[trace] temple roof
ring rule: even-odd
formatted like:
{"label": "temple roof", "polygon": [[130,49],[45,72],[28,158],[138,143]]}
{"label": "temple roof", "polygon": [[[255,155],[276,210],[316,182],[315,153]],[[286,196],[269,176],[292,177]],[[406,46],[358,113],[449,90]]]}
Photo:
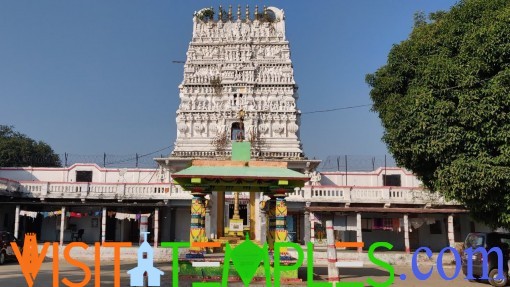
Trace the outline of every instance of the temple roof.
{"label": "temple roof", "polygon": [[200,190],[205,191],[220,190],[228,188],[231,191],[258,191],[289,192],[296,187],[302,187],[310,178],[304,174],[287,168],[287,163],[279,161],[262,161],[216,160],[193,160],[191,166],[176,173],[172,174],[175,183],[188,190]]}
{"label": "temple roof", "polygon": [[287,168],[281,167],[271,167],[249,166],[192,166],[172,175],[173,178],[191,178],[195,177],[200,178],[213,178],[217,179],[224,178],[251,179],[262,179],[269,180],[267,179],[280,180],[297,180],[308,181],[310,178],[303,174]]}

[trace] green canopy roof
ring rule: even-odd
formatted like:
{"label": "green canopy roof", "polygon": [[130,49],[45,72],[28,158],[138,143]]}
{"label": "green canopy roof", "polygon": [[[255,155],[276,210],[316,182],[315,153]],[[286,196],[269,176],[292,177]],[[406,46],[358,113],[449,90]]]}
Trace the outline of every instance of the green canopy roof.
{"label": "green canopy roof", "polygon": [[295,180],[308,181],[309,177],[301,173],[286,168],[278,167],[265,167],[243,166],[192,166],[171,175],[174,178],[227,178],[252,179]]}

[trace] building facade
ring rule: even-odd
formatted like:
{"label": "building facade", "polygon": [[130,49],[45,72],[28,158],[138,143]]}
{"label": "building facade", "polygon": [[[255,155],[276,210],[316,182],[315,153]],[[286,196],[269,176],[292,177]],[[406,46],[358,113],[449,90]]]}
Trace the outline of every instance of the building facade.
{"label": "building facade", "polygon": [[[179,88],[180,103],[176,115],[177,134],[173,152],[167,157],[155,159],[160,167],[156,169],[128,169],[102,168],[94,164],[78,164],[61,168],[0,168],[0,223],[19,237],[28,232],[36,233],[40,241],[56,241],[62,244],[75,240],[88,242],[123,241],[140,242],[140,231],[150,231],[149,241],[156,246],[162,241],[188,241],[190,237],[191,205],[193,195],[174,182],[171,176],[190,166],[192,161],[198,159],[214,160],[231,157],[231,142],[247,141],[251,143],[251,157],[261,161],[284,162],[286,167],[304,174],[311,179],[304,186],[286,194],[287,213],[285,222],[289,240],[301,243],[312,242],[325,245],[325,220],[333,219],[336,241],[363,241],[367,247],[374,241],[389,241],[399,250],[408,251],[422,245],[437,250],[462,240],[468,232],[487,229],[472,221],[463,207],[423,189],[420,182],[410,173],[400,168],[382,168],[369,172],[315,172],[320,161],[307,159],[304,155],[299,136],[300,112],[296,104],[298,97],[288,42],[285,33],[285,16],[283,10],[273,7],[255,8],[255,12],[238,7],[235,16],[231,7],[226,11],[221,8],[216,12],[208,8],[198,11],[193,18],[193,33],[184,67],[184,78]],[[252,232],[256,240],[265,242],[267,215],[262,205],[267,199],[262,192],[242,191],[238,193],[226,190],[220,196],[213,191],[205,200],[206,237],[216,238],[226,233],[233,214],[237,212],[243,220],[243,229]]]}
{"label": "building facade", "polygon": [[[147,218],[147,229],[150,233],[149,242],[157,245],[160,241],[189,241],[190,208],[192,195],[171,182],[160,169],[105,169],[93,164],[77,164],[66,168],[0,168],[0,192],[2,203],[0,215],[1,228],[12,231],[19,237],[28,232],[36,233],[39,241],[55,241],[64,244],[72,241],[73,233],[84,228],[83,241],[88,243],[106,241],[125,241],[138,242],[142,217]],[[288,208],[287,225],[289,240],[300,243],[311,241],[319,245],[325,245],[325,220],[333,219],[336,241],[364,241],[366,246],[375,241],[390,241],[399,250],[414,249],[420,246],[429,246],[435,251],[464,239],[467,233],[475,231],[489,231],[487,227],[473,221],[462,207],[422,188],[419,180],[405,170],[398,168],[381,168],[370,172],[333,172],[315,173],[307,185],[289,194],[286,199]],[[262,219],[259,211],[258,218],[250,218],[249,192],[241,192],[240,197],[240,213],[246,229]],[[227,192],[223,215],[210,215],[213,222],[220,216],[227,223],[233,212],[233,194]],[[83,183],[83,173],[92,175],[92,181]]]}

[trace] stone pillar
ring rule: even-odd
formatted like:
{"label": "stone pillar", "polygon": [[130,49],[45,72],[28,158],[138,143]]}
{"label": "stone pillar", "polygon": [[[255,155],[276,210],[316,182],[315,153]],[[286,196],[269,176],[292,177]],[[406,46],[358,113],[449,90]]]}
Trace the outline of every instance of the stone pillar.
{"label": "stone pillar", "polygon": [[310,240],[314,245],[315,243],[315,216],[313,212],[310,212]]}
{"label": "stone pillar", "polygon": [[[361,213],[358,212],[356,215],[356,220],[357,218],[356,224],[357,222],[356,228],[357,238],[357,242],[363,242],[362,234],[361,217]],[[358,247],[358,252],[362,252],[362,247]]]}
{"label": "stone pillar", "polygon": [[[306,209],[305,208],[304,215],[304,242],[305,246],[308,242],[310,242],[311,235],[311,231],[310,212]],[[306,208],[309,208],[311,203],[310,202],[306,202]]]}
{"label": "stone pillar", "polygon": [[404,235],[405,251],[406,253],[410,253],[409,233],[409,227],[408,214],[404,214],[403,220],[404,222]]}
{"label": "stone pillar", "polygon": [[267,201],[268,207],[267,218],[268,216],[268,224],[267,241],[269,250],[272,251],[274,250],[275,234],[275,219],[276,221],[275,215],[275,211],[276,201],[274,197],[272,197]]}
{"label": "stone pillar", "polygon": [[234,213],[232,219],[237,220],[241,219],[240,218],[239,211],[239,191],[235,191],[234,194]]}
{"label": "stone pillar", "polygon": [[448,236],[449,246],[455,248],[454,227],[454,223],[453,225],[454,218],[453,220],[453,214],[449,214],[451,215],[448,215]]}
{"label": "stone pillar", "polygon": [[255,235],[254,239],[260,242],[262,241],[261,234],[261,222],[260,218],[261,218],[260,210],[260,206],[261,202],[259,192],[253,192],[249,193],[251,194],[253,193],[255,198],[253,206],[253,216],[252,220],[254,224],[254,227],[253,225]]}
{"label": "stone pillar", "polygon": [[15,218],[14,236],[16,238],[20,238],[18,237],[19,233],[19,225],[20,209],[20,205],[16,205]]}
{"label": "stone pillar", "polygon": [[154,238],[153,242],[154,244],[154,248],[156,248],[158,247],[159,231],[159,209],[160,208],[156,207],[154,213]]}
{"label": "stone pillar", "polygon": [[222,217],[218,212],[218,204],[217,206],[218,198],[218,193],[213,191],[210,195],[210,219],[211,217],[210,224],[210,232],[205,235],[211,238],[218,238],[217,233],[218,226],[217,223],[218,217]]}
{"label": "stone pillar", "polygon": [[107,211],[106,207],[103,207],[102,209],[102,213],[101,234],[101,242],[104,243],[106,239],[106,221]]}
{"label": "stone pillar", "polygon": [[216,220],[216,224],[217,228],[216,229],[216,238],[220,238],[220,237],[224,236],[224,232],[225,208],[225,192],[223,191],[217,191],[216,194],[217,201],[216,202],[217,210],[216,214],[217,214]]}
{"label": "stone pillar", "polygon": [[[140,219],[139,228],[139,233],[140,231],[139,238],[139,243],[140,245],[144,242],[145,238],[146,237],[142,234],[148,232],[148,217],[143,215],[142,215]],[[124,232],[121,233],[124,234]]]}
{"label": "stone pillar", "polygon": [[189,252],[186,256],[186,258],[203,258],[203,248],[199,247],[194,247],[192,246],[194,242],[204,242],[206,237],[205,234],[204,224],[205,210],[204,201],[205,193],[197,192],[192,193],[193,197],[191,207],[191,213],[190,236],[190,247]]}
{"label": "stone pillar", "polygon": [[261,244],[263,244],[267,242],[267,237],[268,235],[267,230],[268,226],[267,225],[267,221],[266,206],[262,207],[264,208],[260,208],[260,240]]}
{"label": "stone pillar", "polygon": [[204,226],[205,232],[204,236],[208,239],[211,235],[211,212],[210,203],[207,203],[205,206],[205,211]]}
{"label": "stone pillar", "polygon": [[64,206],[62,206],[61,210],[61,214],[60,231],[60,246],[63,246],[64,240],[64,229],[65,225],[66,211],[66,207]]}
{"label": "stone pillar", "polygon": [[256,205],[255,206],[256,201],[256,197],[254,192],[249,192],[249,203],[247,207],[248,211],[247,213],[248,217],[248,221],[250,228],[250,238],[253,240],[257,239],[256,238],[256,231],[255,233],[256,227],[256,219],[255,215]]}
{"label": "stone pillar", "polygon": [[337,258],[336,249],[334,241],[334,236],[333,225],[332,220],[327,220],[326,223],[327,248],[328,268],[328,281],[333,282],[338,282],[339,280],[339,274],[338,269],[336,266]]}

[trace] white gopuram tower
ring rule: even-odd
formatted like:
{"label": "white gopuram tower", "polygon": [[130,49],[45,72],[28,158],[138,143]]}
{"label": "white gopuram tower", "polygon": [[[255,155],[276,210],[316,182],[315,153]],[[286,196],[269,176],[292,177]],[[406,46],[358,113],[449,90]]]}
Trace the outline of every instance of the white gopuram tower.
{"label": "white gopuram tower", "polygon": [[[297,108],[297,86],[294,80],[289,44],[285,35],[285,19],[283,10],[272,7],[264,8],[260,13],[257,6],[253,16],[247,8],[243,14],[239,5],[236,17],[232,16],[232,6],[226,12],[220,7],[218,12],[210,8],[205,8],[195,13],[193,20],[193,36],[188,49],[184,70],[184,80],[179,86],[180,105],[177,111],[177,136],[171,157],[184,158],[209,158],[230,155],[231,141],[243,139],[252,142],[252,157],[259,158],[295,160],[303,159],[303,152],[299,138],[300,112]],[[240,122],[240,112],[245,120]]]}

